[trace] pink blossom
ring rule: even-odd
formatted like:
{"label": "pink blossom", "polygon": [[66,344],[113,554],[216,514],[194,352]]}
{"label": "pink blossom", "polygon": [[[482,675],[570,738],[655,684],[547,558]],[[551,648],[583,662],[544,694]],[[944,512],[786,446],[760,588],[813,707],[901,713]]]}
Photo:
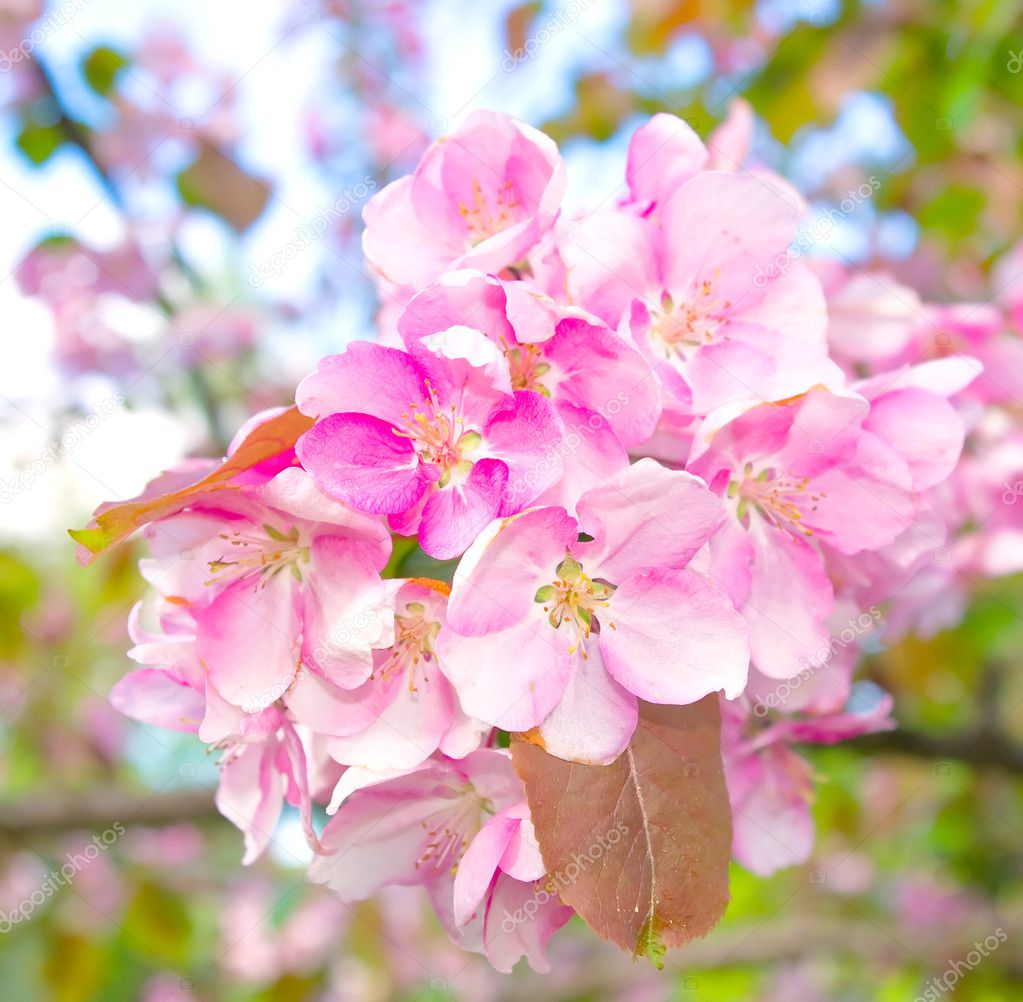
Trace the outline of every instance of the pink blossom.
{"label": "pink blossom", "polygon": [[418,531],[424,551],[443,560],[460,555],[488,521],[520,510],[557,479],[562,467],[556,447],[563,433],[555,410],[540,394],[511,390],[497,347],[476,331],[455,328],[435,352],[422,347],[413,354],[369,344],[353,343],[343,354],[329,357],[300,386],[296,397],[303,412],[321,418],[298,442],[297,453],[324,492],[362,511],[389,514],[392,529],[406,535]]}
{"label": "pink blossom", "polygon": [[159,602],[159,633],[150,633],[141,626],[143,603],[135,604],[129,619],[129,633],[136,646],[129,651],[129,657],[146,666],[122,677],[114,686],[109,695],[112,705],[127,716],[143,722],[176,730],[197,733],[205,715],[205,694],[206,682],[195,655],[195,621],[189,610],[178,603],[169,603],[164,600]]}
{"label": "pink blossom", "polygon": [[631,738],[637,719],[637,697],[660,703],[690,703],[719,688],[735,697],[745,684],[748,656],[742,621],[725,595],[685,565],[721,523],[721,505],[698,479],[644,459],[581,497],[575,519],[562,507],[539,507],[492,525],[473,543],[456,572],[445,631],[439,641],[442,662],[467,713],[494,726],[519,732],[538,726],[548,752],[566,758],[606,764],[616,758]]}
{"label": "pink blossom", "polygon": [[836,713],[786,717],[757,728],[755,721],[764,719],[749,715],[745,701],[723,703],[722,752],[733,815],[733,851],[740,864],[764,877],[782,868],[806,862],[813,849],[815,837],[810,808],[813,790],[811,766],[788,746],[790,742],[830,743],[890,728],[891,698],[872,687],[854,695],[847,708]]}
{"label": "pink blossom", "polygon": [[[316,857],[310,875],[349,903],[395,887],[423,887],[451,941],[509,972],[521,957],[546,972],[548,939],[572,915],[549,880],[529,811],[544,786],[517,778],[499,729],[568,761],[601,767],[618,759],[635,735],[641,702],[683,706],[720,694],[721,742],[737,861],[758,875],[808,860],[814,848],[813,775],[798,745],[834,743],[891,727],[891,698],[854,675],[862,653],[914,630],[925,636],[959,621],[978,580],[1023,569],[1023,446],[1015,407],[1022,393],[1021,307],[1011,253],[998,267],[996,304],[932,304],[885,272],[803,261],[805,201],[785,180],[751,162],[753,111],[738,101],[706,146],[682,119],[657,114],[634,133],[625,162],[625,193],[556,228],[566,173],[553,141],[504,115],[478,111],[366,206],[365,254],[381,289],[380,343],[352,342],[301,382],[296,397],[302,418],[275,423],[288,438],[274,456],[238,471],[247,433],[275,412],[256,414],[231,443],[229,475],[201,494],[192,485],[218,464],[190,460],[147,487],[142,503],[102,508],[79,554],[86,561],[142,518],[151,555],[140,566],[153,592],[128,621],[137,668],[114,686],[110,701],[133,719],[194,734],[219,754],[218,808],[242,831],[249,864],[271,843],[285,803],[295,808]],[[24,287],[53,303],[60,327],[95,348],[82,320],[105,295],[150,299],[152,275],[129,242],[111,258],[61,243],[31,254],[18,273]],[[266,979],[321,961],[341,912],[322,899],[276,933],[261,921],[232,961]],[[177,45],[154,40],[146,55],[152,75],[176,83],[189,58]],[[398,148],[413,136],[374,88],[380,142]],[[229,348],[252,338],[251,316],[236,314],[212,334]],[[114,154],[149,140],[154,117],[131,105],[140,136],[112,135]],[[248,925],[263,897],[234,902],[230,923]],[[314,807],[325,802],[332,818],[318,837]],[[116,288],[137,268],[141,292]],[[417,981],[397,960],[402,986]],[[296,967],[281,952],[303,948]]]}
{"label": "pink blossom", "polygon": [[802,213],[785,192],[765,178],[703,170],[677,186],[653,216],[644,219],[627,212],[595,214],[573,226],[572,235],[557,242],[573,301],[584,303],[611,327],[625,326],[663,383],[666,407],[683,415],[703,415],[726,402],[749,397],[754,391],[764,397],[784,397],[819,382],[840,385],[842,375],[826,355],[824,299],[817,279],[802,261],[788,253]]}
{"label": "pink blossom", "polygon": [[558,406],[597,416],[626,448],[639,445],[653,433],[660,415],[660,393],[653,371],[634,348],[591,315],[578,308],[562,306],[538,290],[522,282],[511,282],[469,271],[459,271],[423,291],[409,303],[397,327],[410,348],[421,342],[438,343],[452,327],[476,329],[499,346],[512,390],[534,390]]}
{"label": "pink blossom", "polygon": [[234,706],[255,711],[270,705],[288,689],[302,663],[344,689],[364,683],[372,671],[372,649],[389,645],[391,625],[385,612],[391,592],[378,576],[391,550],[388,536],[381,522],[346,508],[321,494],[304,471],[289,467],[264,484],[218,494],[146,529],[153,556],[142,563],[143,574],[166,596],[189,607],[194,618],[196,654],[218,694]]}
{"label": "pink blossom", "polygon": [[363,770],[349,770],[334,798],[341,806],[324,831],[322,841],[329,854],[316,859],[310,869],[310,880],[327,885],[345,901],[363,900],[387,884],[420,885],[427,890],[448,933],[468,949],[483,949],[499,969],[508,970],[524,954],[536,970],[545,970],[544,949],[548,938],[571,915],[571,910],[552,902],[533,914],[509,931],[502,908],[516,909],[523,901],[509,884],[522,883],[526,895],[543,872],[522,801],[522,788],[504,750],[477,750],[459,760],[435,758],[402,775],[383,779]]}
{"label": "pink blossom", "polygon": [[128,328],[118,319],[116,307],[126,304],[146,304],[159,293],[157,275],[150,262],[145,259],[135,241],[130,239],[108,250],[100,250],[69,239],[54,239],[42,242],[22,260],[15,273],[20,288],[25,294],[39,298],[51,308],[56,337],[56,354],[61,366],[73,372],[97,370],[127,373],[137,369],[137,347],[130,338]]}
{"label": "pink blossom", "polygon": [[563,473],[541,497],[571,509],[582,492],[601,483],[628,463],[627,449],[641,445],[655,431],[661,412],[660,385],[652,369],[634,348],[595,317],[578,308],[563,306],[525,282],[507,281],[465,270],[450,274],[412,299],[399,320],[398,329],[411,349],[420,344],[439,344],[451,336],[450,331],[477,330],[496,344],[502,354],[508,382],[514,391],[534,391],[552,402],[565,430],[555,454]]}
{"label": "pink blossom", "polygon": [[240,886],[230,893],[220,916],[224,944],[223,965],[232,976],[246,983],[272,982],[289,973],[310,974],[326,961],[345,932],[349,916],[348,909],[334,898],[318,890],[300,901],[278,927],[270,921],[278,891],[268,882],[258,880]]}
{"label": "pink blossom", "polygon": [[471,267],[494,273],[523,259],[555,222],[565,184],[564,168],[555,144],[547,136],[503,114],[477,110],[455,132],[431,144],[413,174],[393,182],[371,199],[363,212],[366,225],[363,244],[368,263],[390,283],[421,288],[450,268]]}
{"label": "pink blossom", "polygon": [[460,759],[478,746],[484,728],[465,716],[437,658],[437,638],[445,624],[448,587],[441,582],[417,578],[403,582],[395,598],[393,646],[375,651],[373,675],[353,697],[368,689],[367,705],[374,705],[375,716],[365,728],[345,737],[332,737],[327,746],[332,757],[340,763],[376,769],[404,769],[416,766],[439,749],[445,754]]}
{"label": "pink blossom", "polygon": [[[711,543],[712,569],[747,620],[754,664],[773,678],[790,678],[820,645],[835,600],[818,544],[824,543],[845,555],[883,547],[912,525],[917,513],[913,477],[927,479],[935,472],[909,442],[889,440],[890,420],[913,413],[917,398],[890,398],[890,411],[876,410],[862,397],[816,390],[789,400],[752,407],[715,430],[715,421],[708,421],[699,436],[689,468],[724,496],[731,516]],[[946,452],[953,453],[961,428],[950,410],[946,434],[954,437]]]}
{"label": "pink blossom", "polygon": [[546,869],[541,856],[525,801],[521,801],[491,816],[467,848],[458,866],[453,888],[455,923],[463,928],[476,918],[482,923],[483,948],[492,966],[507,974],[521,955],[526,955],[533,970],[546,973],[551,969],[543,951],[549,938],[573,914],[571,909],[559,903],[556,892],[547,891],[541,885]]}

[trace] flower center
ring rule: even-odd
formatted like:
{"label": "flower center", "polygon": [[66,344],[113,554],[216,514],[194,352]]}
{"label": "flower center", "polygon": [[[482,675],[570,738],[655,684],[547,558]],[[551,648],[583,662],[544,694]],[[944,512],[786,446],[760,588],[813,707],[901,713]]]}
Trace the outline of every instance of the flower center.
{"label": "flower center", "polygon": [[430,680],[426,668],[436,660],[435,640],[440,629],[440,623],[426,618],[426,606],[419,602],[410,602],[405,607],[405,615],[395,614],[396,638],[387,661],[379,668],[379,679],[385,683],[396,673],[407,673],[409,692],[418,692],[416,673],[422,664],[422,682],[428,686]]}
{"label": "flower center", "polygon": [[[601,579],[593,579],[584,573],[582,565],[568,554],[554,569],[557,576],[553,584],[543,586],[537,590],[534,601],[542,605],[550,625],[558,630],[565,622],[570,632],[574,630],[574,641],[568,650],[573,654],[595,629],[599,631],[600,623],[596,615],[597,610],[608,608],[610,599],[617,586]],[[613,622],[607,621],[608,628],[615,629]],[[581,656],[588,657],[584,648]]]}
{"label": "flower center", "polygon": [[302,581],[301,564],[310,562],[309,547],[301,544],[299,529],[295,525],[286,533],[267,523],[258,528],[219,533],[219,538],[237,549],[233,559],[220,558],[210,561],[208,565],[212,576],[206,583],[221,583],[253,576],[257,576],[260,587],[287,568],[296,580]]}
{"label": "flower center", "polygon": [[455,473],[465,478],[474,464],[463,455],[477,448],[483,437],[475,430],[465,429],[463,421],[453,404],[446,409],[441,405],[436,391],[427,379],[427,397],[422,402],[409,404],[410,410],[401,414],[402,427],[393,429],[396,435],[410,439],[421,461],[436,468],[439,487],[446,487]]}
{"label": "flower center", "polygon": [[752,465],[748,463],[744,468],[742,481],[731,481],[728,488],[728,497],[739,497],[736,514],[743,521],[751,505],[771,524],[795,537],[801,536],[810,537],[814,531],[802,524],[804,512],[815,512],[821,500],[827,496],[825,492],[809,490],[811,482],[809,477],[795,478],[766,468],[754,477]]}
{"label": "flower center", "polygon": [[492,209],[478,181],[474,180],[472,184],[472,207],[467,206],[463,201],[459,206],[459,212],[463,217],[468,233],[470,246],[474,247],[485,240],[507,228],[513,221],[511,212],[521,204],[515,198],[514,186],[510,180],[505,180],[497,189],[494,197],[495,205]]}
{"label": "flower center", "polygon": [[502,338],[501,343],[503,351],[509,365],[511,382],[513,390],[532,390],[550,398],[551,393],[541,380],[551,372],[551,365],[545,361],[541,347],[534,344],[518,344],[511,346]]}
{"label": "flower center", "polygon": [[654,311],[652,333],[661,342],[666,358],[690,348],[711,344],[720,339],[720,329],[729,323],[728,312],[732,305],[731,300],[724,300],[714,294],[712,280],[698,281],[693,280],[691,294],[677,305],[667,293],[662,296],[661,311]]}
{"label": "flower center", "polygon": [[455,802],[452,806],[445,806],[420,823],[429,838],[424,852],[415,863],[416,870],[429,863],[438,872],[445,869],[454,876],[470,841],[481,829],[485,816],[496,814],[493,802],[479,794],[470,782],[451,789],[451,795]]}

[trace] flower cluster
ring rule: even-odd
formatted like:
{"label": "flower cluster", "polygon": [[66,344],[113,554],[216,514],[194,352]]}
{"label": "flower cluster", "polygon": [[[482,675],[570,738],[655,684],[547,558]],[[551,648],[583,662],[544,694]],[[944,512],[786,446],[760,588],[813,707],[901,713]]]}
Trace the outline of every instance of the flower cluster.
{"label": "flower cluster", "polygon": [[[304,432],[281,452],[160,512],[145,530],[152,555],[142,565],[155,601],[131,618],[137,669],[113,689],[114,704],[141,720],[192,732],[222,752],[218,806],[245,834],[247,863],[267,847],[284,802],[297,808],[316,857],[310,876],[352,902],[388,884],[423,885],[452,938],[506,972],[522,956],[544,971],[546,942],[572,912],[555,894],[537,895],[547,876],[523,787],[506,746],[512,732],[569,761],[606,766],[629,748],[643,703],[687,705],[713,695],[722,705],[721,747],[734,819],[734,855],[757,874],[807,859],[812,847],[810,769],[793,744],[836,741],[890,726],[888,697],[851,679],[861,641],[944,624],[963,607],[959,571],[993,574],[1023,566],[1020,514],[996,496],[1023,474],[1021,434],[1004,405],[1020,397],[1021,345],[1000,311],[926,306],[882,275],[843,273],[788,256],[807,208],[790,185],[764,169],[748,169],[735,122],[707,147],[681,119],[658,114],[632,137],[622,198],[578,219],[560,215],[566,169],[550,138],[501,114],[479,112],[425,152],[414,173],[385,187],[366,205],[364,249],[381,287],[380,337],[327,357],[296,391]],[[868,308],[881,294],[906,308],[895,316]],[[318,834],[315,804],[334,816]],[[151,493],[188,483],[188,470]]]}

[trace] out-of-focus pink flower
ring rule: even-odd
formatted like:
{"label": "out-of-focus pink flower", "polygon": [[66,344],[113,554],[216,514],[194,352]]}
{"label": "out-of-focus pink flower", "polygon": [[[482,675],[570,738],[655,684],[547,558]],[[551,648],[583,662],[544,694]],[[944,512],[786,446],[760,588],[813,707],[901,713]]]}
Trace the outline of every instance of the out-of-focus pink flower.
{"label": "out-of-focus pink flower", "polygon": [[157,277],[135,243],[130,240],[103,252],[71,240],[57,239],[45,241],[28,254],[19,265],[15,274],[19,287],[25,294],[39,298],[51,308],[56,332],[58,361],[70,371],[131,371],[135,366],[135,347],[123,323],[115,323],[112,307],[120,301],[136,304],[149,303],[158,293]]}
{"label": "out-of-focus pink flower", "polygon": [[141,1002],[202,1002],[201,996],[197,996],[191,981],[179,974],[167,972],[158,974],[148,980],[142,988]]}
{"label": "out-of-focus pink flower", "polygon": [[782,868],[807,861],[814,846],[814,827],[810,809],[813,789],[810,765],[789,746],[794,742],[829,744],[894,726],[890,718],[892,699],[885,694],[866,690],[843,711],[813,715],[789,715],[757,727],[758,714],[750,714],[747,701],[722,702],[722,754],[733,815],[733,852],[741,864],[762,877]]}

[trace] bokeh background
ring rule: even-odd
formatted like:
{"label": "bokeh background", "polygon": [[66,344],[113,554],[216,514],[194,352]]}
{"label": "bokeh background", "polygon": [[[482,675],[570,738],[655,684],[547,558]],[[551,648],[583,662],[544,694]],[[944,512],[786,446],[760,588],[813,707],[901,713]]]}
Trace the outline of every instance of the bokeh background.
{"label": "bokeh background", "polygon": [[[917,287],[927,299],[987,301],[996,294],[995,266],[1023,234],[1023,25],[1017,0],[570,0],[566,3],[217,0],[0,0],[0,682],[0,912],[29,905],[27,919],[0,923],[0,996],[7,1002],[209,1002],[423,1000],[908,1000],[944,997],[991,1002],[1023,998],[1023,630],[1020,580],[955,582],[970,607],[962,626],[866,653],[863,675],[894,694],[900,732],[806,752],[816,769],[818,846],[811,862],[765,880],[734,868],[731,912],[711,938],[668,957],[664,973],[616,954],[575,921],[552,943],[553,974],[504,977],[450,946],[412,891],[349,908],[302,879],[308,851],[294,818],[286,816],[265,859],[243,870],[240,834],[213,810],[216,764],[191,737],[147,728],[119,716],[104,697],[127,667],[126,614],[143,589],[129,545],[82,572],[65,534],[103,500],[125,498],[181,456],[218,454],[248,414],[288,400],[298,379],[325,353],[372,332],[377,294],[359,253],[360,208],[376,189],[411,169],[427,143],[476,108],[502,109],[545,129],[561,143],[569,171],[569,208],[587,208],[619,196],[628,134],[651,112],[674,111],[705,136],[741,97],[757,112],[754,157],[784,172],[822,215],[865,185],[873,192],[820,231],[812,252],[856,268],[881,268]],[[967,964],[974,943],[994,935],[1001,945]],[[958,960],[957,987],[926,994]],[[1023,503],[1023,484],[1007,483],[1003,504]],[[64,883],[46,876],[76,858]]]}

